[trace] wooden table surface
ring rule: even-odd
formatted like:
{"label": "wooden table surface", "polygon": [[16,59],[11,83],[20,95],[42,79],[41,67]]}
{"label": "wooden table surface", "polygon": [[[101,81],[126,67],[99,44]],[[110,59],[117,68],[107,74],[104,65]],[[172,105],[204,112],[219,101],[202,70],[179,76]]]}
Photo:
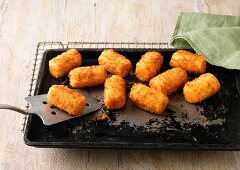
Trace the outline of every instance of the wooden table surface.
{"label": "wooden table surface", "polygon": [[[41,41],[59,41],[63,42],[74,41],[93,41],[136,42],[168,42],[173,32],[178,14],[185,11],[205,12],[219,14],[240,15],[240,0],[153,0],[149,1],[145,0],[134,0],[130,1],[126,0],[119,1],[99,0],[73,0],[69,1],[65,0],[54,0],[56,1],[44,0],[40,1],[36,0],[0,0],[0,82],[0,103],[8,103],[25,108],[26,103],[23,98],[28,95],[29,84],[31,76],[33,61],[37,43]],[[93,169],[205,169],[240,169],[240,152],[224,151],[225,152],[209,151],[171,151],[149,150],[128,150],[106,149],[42,149],[26,146],[23,142],[23,133],[21,132],[23,120],[23,116],[11,111],[1,111],[0,126],[1,131],[0,136],[0,169]]]}

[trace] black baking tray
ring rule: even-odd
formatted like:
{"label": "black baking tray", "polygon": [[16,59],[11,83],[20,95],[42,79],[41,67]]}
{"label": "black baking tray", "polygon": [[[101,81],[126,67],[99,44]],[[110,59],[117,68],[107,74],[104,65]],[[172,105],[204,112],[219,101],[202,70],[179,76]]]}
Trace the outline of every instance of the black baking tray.
{"label": "black baking tray", "polygon": [[[96,99],[102,106],[102,109],[85,116],[77,118],[51,126],[45,126],[42,122],[40,118],[34,115],[29,116],[24,136],[24,140],[27,145],[39,147],[63,147],[106,148],[145,148],[168,149],[192,149],[215,150],[240,150],[240,114],[239,81],[240,75],[238,70],[231,70],[207,64],[207,71],[215,75],[219,80],[221,84],[221,91],[204,101],[198,104],[189,104],[184,99],[181,90],[169,96],[171,102],[163,115],[155,115],[136,108],[129,100],[123,109],[112,111],[107,110],[103,103],[102,94],[103,90],[103,86],[96,87],[87,89]],[[56,79],[50,76],[48,65],[49,60],[67,50],[68,49],[52,49],[45,51],[40,68],[35,94],[46,94],[50,86],[54,84],[63,84],[68,85],[68,80],[67,76],[60,79]],[[178,49],[116,49],[114,50],[122,54],[132,61],[134,66],[143,54],[148,51],[159,51],[164,57],[164,62],[160,72],[170,69],[168,65],[172,54]],[[98,64],[97,60],[99,56],[104,49],[78,49],[82,56],[83,60],[83,66]],[[134,82],[139,82],[132,71],[126,79],[128,93],[131,86]],[[103,120],[97,119],[103,114],[107,114],[109,119]],[[193,79],[196,75],[189,75],[189,80]]]}

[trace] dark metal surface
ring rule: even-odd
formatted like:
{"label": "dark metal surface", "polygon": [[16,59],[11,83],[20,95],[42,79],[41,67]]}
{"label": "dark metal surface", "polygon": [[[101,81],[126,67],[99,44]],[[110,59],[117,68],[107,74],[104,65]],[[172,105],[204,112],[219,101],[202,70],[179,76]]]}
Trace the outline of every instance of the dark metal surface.
{"label": "dark metal surface", "polygon": [[[148,148],[171,149],[198,149],[221,150],[240,150],[240,131],[239,96],[239,71],[235,70],[228,70],[223,68],[207,65],[207,71],[213,73],[219,80],[222,86],[220,92],[201,103],[197,104],[188,104],[184,99],[181,90],[169,96],[170,103],[163,116],[154,115],[134,107],[129,100],[123,109],[112,111],[107,110],[104,106],[102,97],[103,90],[102,86],[87,89],[98,101],[103,106],[102,109],[89,115],[48,127],[43,125],[40,119],[35,116],[30,116],[28,122],[24,138],[26,144],[41,147],[101,147],[124,148]],[[48,71],[48,61],[52,58],[64,51],[62,50],[50,50],[45,53],[40,70],[38,82],[39,86],[35,94],[42,94],[46,93],[52,84],[68,84],[67,77],[60,79],[55,79],[51,77]],[[83,65],[92,65],[97,64],[97,59],[103,49],[79,49],[83,57]],[[119,52],[131,60],[134,65],[145,52],[153,49],[118,49]],[[164,64],[161,73],[169,68],[168,64],[172,54],[176,49],[154,49],[162,53],[164,57]],[[128,93],[132,84],[138,81],[132,72],[126,79]],[[102,115],[107,115],[108,119],[101,120]],[[189,75],[190,79],[194,78],[194,75]]]}

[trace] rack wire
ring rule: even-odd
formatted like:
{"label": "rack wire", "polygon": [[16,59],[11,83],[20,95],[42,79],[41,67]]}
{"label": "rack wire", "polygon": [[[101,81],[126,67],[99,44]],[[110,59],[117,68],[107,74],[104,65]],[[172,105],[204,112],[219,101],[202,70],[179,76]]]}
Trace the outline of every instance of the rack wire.
{"label": "rack wire", "polygon": [[[34,61],[33,66],[32,73],[30,81],[29,90],[28,96],[32,96],[35,95],[35,89],[39,88],[38,87],[37,80],[41,63],[42,61],[44,51],[48,50],[49,49],[64,48],[64,45],[60,42],[39,42],[37,45]],[[24,116],[23,121],[23,126],[21,131],[24,132],[25,130],[28,117],[29,116]],[[28,102],[25,109],[29,109],[30,106]]]}
{"label": "rack wire", "polygon": [[[40,66],[43,58],[43,55],[46,50],[53,49],[59,49],[78,48],[94,48],[92,49],[108,48],[117,49],[115,48],[132,49],[138,48],[147,49],[155,49],[172,48],[168,43],[164,42],[151,43],[139,42],[70,42],[63,44],[65,43],[59,42],[39,42],[37,45],[34,61],[33,66],[32,73],[30,81],[29,89],[29,93],[28,96],[32,96],[35,95],[35,92],[38,87],[37,81],[39,73]],[[23,124],[22,132],[24,132],[27,124],[28,116],[23,117]],[[26,109],[29,109],[29,104],[27,104]]]}

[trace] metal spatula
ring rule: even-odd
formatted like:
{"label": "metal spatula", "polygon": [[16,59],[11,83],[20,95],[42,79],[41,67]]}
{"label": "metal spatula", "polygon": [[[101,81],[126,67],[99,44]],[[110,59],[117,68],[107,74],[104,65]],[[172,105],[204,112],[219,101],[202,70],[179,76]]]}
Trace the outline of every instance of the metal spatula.
{"label": "metal spatula", "polygon": [[[74,118],[76,118],[76,116],[71,116],[66,112],[59,109],[48,103],[47,98],[47,94],[43,94],[45,95],[39,95],[35,96],[27,97],[25,99],[30,105],[30,106],[29,110],[24,110],[20,108],[13,106],[5,104],[0,104],[0,109],[6,109],[15,111],[21,113],[25,115],[34,114],[39,116],[42,120],[45,125],[51,125],[64,121]],[[83,112],[80,116],[82,116],[92,112],[95,111],[99,110],[101,107],[99,103],[85,90],[75,90],[77,91],[84,95],[87,99],[87,103],[85,108]]]}

